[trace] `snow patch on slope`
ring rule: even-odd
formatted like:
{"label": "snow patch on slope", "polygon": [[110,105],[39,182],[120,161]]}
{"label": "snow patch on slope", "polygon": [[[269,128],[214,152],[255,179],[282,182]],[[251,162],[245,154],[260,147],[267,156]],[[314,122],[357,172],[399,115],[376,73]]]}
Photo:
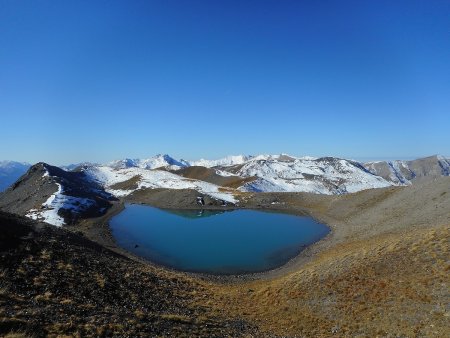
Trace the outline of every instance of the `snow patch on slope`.
{"label": "snow patch on slope", "polygon": [[448,159],[441,155],[438,155],[437,158],[440,166],[442,170],[442,174],[446,176],[450,176],[450,159]]}
{"label": "snow patch on slope", "polygon": [[[207,182],[185,178],[181,176],[162,170],[151,170],[139,168],[114,169],[110,167],[102,166],[100,167],[94,167],[86,168],[85,172],[87,176],[104,186],[106,191],[118,197],[126,196],[138,189],[151,188],[182,189],[193,189],[217,199],[232,203],[237,202],[232,193],[220,192],[218,186]],[[124,182],[137,176],[139,177],[136,189],[123,190],[111,188],[116,184]]]}
{"label": "snow patch on slope", "polygon": [[[32,219],[42,221],[57,226],[61,226],[65,225],[64,218],[58,214],[59,210],[62,209],[71,210],[71,212],[78,213],[84,211],[96,203],[94,200],[65,195],[61,184],[55,182],[59,189],[49,197],[42,205],[41,209],[31,209],[25,216]],[[46,170],[42,177],[46,177],[50,176],[48,171]]]}

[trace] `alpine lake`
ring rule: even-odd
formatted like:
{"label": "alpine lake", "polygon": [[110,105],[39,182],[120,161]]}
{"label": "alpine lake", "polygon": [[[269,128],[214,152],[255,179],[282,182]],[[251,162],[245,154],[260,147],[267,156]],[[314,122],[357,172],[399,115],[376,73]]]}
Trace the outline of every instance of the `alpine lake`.
{"label": "alpine lake", "polygon": [[246,209],[226,210],[170,210],[135,204],[127,204],[124,210],[110,220],[110,227],[117,244],[124,249],[157,264],[182,271],[221,275],[230,275],[254,273],[270,270],[281,266],[300,253],[302,249],[324,237],[329,231],[328,227],[315,221],[311,218],[292,215],[284,213],[250,210]]}

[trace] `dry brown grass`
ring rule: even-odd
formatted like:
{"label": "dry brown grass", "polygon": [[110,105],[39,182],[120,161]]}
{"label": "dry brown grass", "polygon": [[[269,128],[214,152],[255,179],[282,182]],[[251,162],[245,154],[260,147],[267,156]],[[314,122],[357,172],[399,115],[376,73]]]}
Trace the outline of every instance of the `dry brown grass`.
{"label": "dry brown grass", "polygon": [[213,287],[213,292],[217,297],[218,310],[257,323],[264,331],[289,336],[330,336],[334,333],[340,336],[381,336],[392,335],[442,337],[447,336],[450,332],[448,321],[450,315],[446,306],[450,302],[448,290],[450,226],[443,226],[438,228],[418,230],[382,235],[369,240],[346,243],[321,253],[315,259],[298,271],[272,281],[255,281],[237,285]]}
{"label": "dry brown grass", "polygon": [[104,288],[105,286],[106,280],[104,276],[98,273],[96,273],[95,276],[96,281],[98,285],[100,288]]}
{"label": "dry brown grass", "polygon": [[222,186],[226,187],[236,189],[247,183],[254,182],[252,181],[256,180],[256,177],[248,177],[246,178],[237,178],[233,180],[228,181],[227,183]]}
{"label": "dry brown grass", "polygon": [[138,183],[141,181],[142,177],[141,175],[137,175],[125,181],[121,182],[115,184],[110,187],[111,189],[124,190],[130,190],[137,189],[138,187]]}
{"label": "dry brown grass", "polygon": [[5,338],[28,338],[32,337],[31,335],[20,331],[13,331],[15,332],[10,332],[3,336]]}
{"label": "dry brown grass", "polygon": [[52,296],[52,293],[50,292],[45,292],[44,294],[40,294],[36,296],[35,295],[35,300],[38,301],[50,301]]}
{"label": "dry brown grass", "polygon": [[41,252],[41,254],[40,258],[45,260],[49,260],[51,257],[51,251],[47,249],[43,249]]}
{"label": "dry brown grass", "polygon": [[193,320],[189,317],[184,315],[174,314],[162,314],[161,317],[163,319],[172,321],[177,322],[185,323],[189,323]]}

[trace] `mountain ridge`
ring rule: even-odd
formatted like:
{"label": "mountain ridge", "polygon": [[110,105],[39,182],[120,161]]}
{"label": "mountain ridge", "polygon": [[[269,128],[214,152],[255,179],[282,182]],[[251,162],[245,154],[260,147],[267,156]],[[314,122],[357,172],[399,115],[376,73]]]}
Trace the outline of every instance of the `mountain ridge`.
{"label": "mountain ridge", "polygon": [[90,181],[83,172],[76,172],[66,171],[57,167],[41,162],[34,165],[11,186],[7,190],[0,194],[0,209],[5,210],[37,220],[60,226],[77,222],[81,218],[100,216],[111,206],[110,201],[115,199],[112,195],[104,191],[101,186]]}
{"label": "mountain ridge", "polygon": [[365,168],[374,174],[382,177],[391,182],[403,185],[409,185],[418,180],[426,178],[435,178],[441,176],[450,176],[450,160],[440,155],[433,155],[427,157],[405,161],[401,160],[389,161],[378,161],[368,162],[364,164]]}
{"label": "mountain ridge", "polygon": [[194,193],[186,195],[194,199],[191,205],[195,205],[195,198],[203,198],[215,206],[239,206],[241,193],[278,192],[302,192],[329,195],[339,195],[358,192],[362,190],[410,185],[421,180],[443,176],[450,176],[450,161],[442,156],[436,155],[410,161],[380,161],[364,163],[333,157],[304,157],[298,158],[285,154],[275,155],[233,156],[207,163],[215,166],[197,166],[188,161],[176,160],[168,155],[159,155],[141,160],[126,159],[114,161],[104,165],[85,163],[70,171],[41,162],[34,165],[4,192],[0,194],[0,209],[26,216],[30,218],[60,226],[74,223],[83,218],[101,215],[109,208],[111,200],[130,197],[137,192],[141,195],[147,190],[161,189],[172,190],[190,190]]}

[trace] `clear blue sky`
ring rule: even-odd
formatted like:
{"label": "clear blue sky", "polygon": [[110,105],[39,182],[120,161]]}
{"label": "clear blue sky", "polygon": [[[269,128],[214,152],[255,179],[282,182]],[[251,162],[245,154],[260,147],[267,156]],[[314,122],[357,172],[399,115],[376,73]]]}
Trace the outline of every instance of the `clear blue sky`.
{"label": "clear blue sky", "polygon": [[125,157],[149,157],[157,153],[166,153],[187,159],[220,157],[229,154],[286,153],[317,156],[328,155],[356,158],[402,158],[436,154],[450,155],[450,1],[423,0],[387,1],[229,1],[38,1],[0,0],[0,158],[33,162],[42,161],[58,164],[88,160],[102,162]]}

